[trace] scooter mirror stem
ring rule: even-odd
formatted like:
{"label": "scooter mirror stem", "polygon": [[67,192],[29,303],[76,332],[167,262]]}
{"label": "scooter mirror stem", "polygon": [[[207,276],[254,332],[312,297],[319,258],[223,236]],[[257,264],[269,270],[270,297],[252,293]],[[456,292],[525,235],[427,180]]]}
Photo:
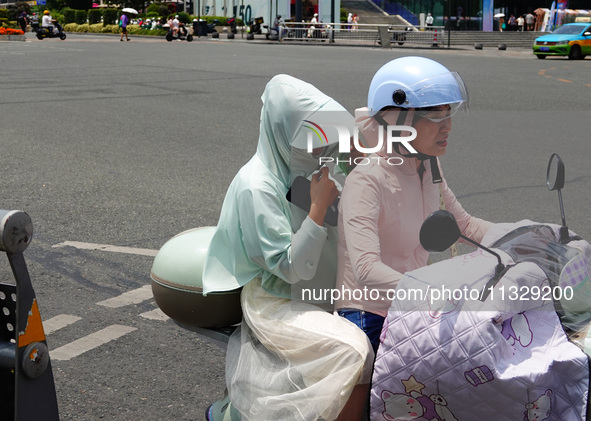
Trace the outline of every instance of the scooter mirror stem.
{"label": "scooter mirror stem", "polygon": [[560,209],[561,213],[562,225],[559,231],[559,242],[562,244],[567,244],[570,240],[568,229],[566,222],[564,209],[561,191],[559,188],[558,193]]}
{"label": "scooter mirror stem", "polygon": [[565,225],[563,225],[559,230],[559,240],[560,244],[566,244],[570,242],[571,240],[569,233],[568,227]]}

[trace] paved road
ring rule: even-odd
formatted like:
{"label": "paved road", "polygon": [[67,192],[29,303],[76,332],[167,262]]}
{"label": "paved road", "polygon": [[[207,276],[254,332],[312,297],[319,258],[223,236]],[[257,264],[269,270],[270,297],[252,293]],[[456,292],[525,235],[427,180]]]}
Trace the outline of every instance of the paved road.
{"label": "paved road", "polygon": [[[567,165],[567,184],[564,194],[568,226],[591,239],[589,218],[591,178],[589,168],[590,60],[574,62],[563,59],[536,60],[529,50],[448,50],[396,48],[392,50],[340,46],[251,43],[223,40],[167,43],[162,39],[135,39],[123,43],[112,37],[70,35],[66,41],[53,40],[0,43],[0,160],[1,176],[0,208],[26,210],[35,223],[35,240],[25,253],[48,334],[62,420],[201,420],[206,405],[222,394],[224,354],[220,347],[178,327],[158,313],[147,287],[153,252],[174,234],[193,227],[215,224],[226,188],[237,169],[249,159],[256,147],[261,94],[267,81],[276,73],[289,73],[313,83],[351,110],[363,104],[372,73],[391,58],[413,54],[431,57],[463,75],[470,90],[472,113],[455,118],[453,134],[442,166],[450,184],[468,211],[494,221],[514,221],[526,218],[541,221],[560,222],[556,194],[545,190],[546,161],[552,152],[560,153]],[[107,250],[87,250],[82,243],[115,246]],[[6,264],[0,264],[3,283],[11,278]]]}

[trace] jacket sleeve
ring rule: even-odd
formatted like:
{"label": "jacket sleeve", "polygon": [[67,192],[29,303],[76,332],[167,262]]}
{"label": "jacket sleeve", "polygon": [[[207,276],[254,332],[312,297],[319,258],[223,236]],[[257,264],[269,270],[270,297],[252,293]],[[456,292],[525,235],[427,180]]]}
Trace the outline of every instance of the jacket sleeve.
{"label": "jacket sleeve", "polygon": [[361,284],[365,285],[369,288],[394,288],[403,274],[393,269],[382,262],[379,234],[379,221],[381,206],[379,182],[366,180],[367,175],[358,173],[354,176],[349,176],[339,203],[339,208],[342,215],[343,233],[345,237],[346,249],[349,256],[352,271]]}
{"label": "jacket sleeve", "polygon": [[301,227],[294,235],[291,230],[289,202],[275,191],[263,189],[245,191],[239,198],[239,209],[241,233],[246,253],[250,260],[265,270],[291,284],[296,283],[301,280],[308,280],[314,277],[327,236],[326,228],[317,225],[310,218],[306,218]]}
{"label": "jacket sleeve", "polygon": [[481,242],[488,229],[493,225],[491,222],[471,216],[460,204],[454,194],[448,186],[446,181],[444,180],[441,186],[444,202],[447,210],[453,214],[457,222],[462,234],[477,242]]}

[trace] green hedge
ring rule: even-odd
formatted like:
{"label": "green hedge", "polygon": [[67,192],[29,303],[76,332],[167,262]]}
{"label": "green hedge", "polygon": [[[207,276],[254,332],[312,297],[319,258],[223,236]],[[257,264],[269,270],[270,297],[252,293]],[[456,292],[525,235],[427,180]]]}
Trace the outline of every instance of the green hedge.
{"label": "green hedge", "polygon": [[163,17],[167,18],[171,12],[165,4],[154,2],[148,6],[148,7],[145,13],[150,14],[152,13],[156,15],[153,17]]}
{"label": "green hedge", "polygon": [[[201,19],[205,19],[209,25],[210,24],[214,22],[213,21],[217,19],[220,23],[218,24],[221,26],[227,26],[227,21],[230,17],[216,16],[201,16]],[[238,26],[242,26],[244,24],[243,23],[242,19],[238,18],[237,17],[236,22]],[[197,16],[193,16],[191,20],[197,18]]]}
{"label": "green hedge", "polygon": [[178,13],[179,17],[180,18],[178,18],[181,23],[187,24],[191,22],[192,20],[191,16],[188,13],[184,12],[180,12]]}
{"label": "green hedge", "polygon": [[75,22],[80,25],[86,24],[87,22],[87,18],[88,16],[87,11],[83,10],[76,10],[75,13]]}
{"label": "green hedge", "polygon": [[113,25],[116,23],[118,16],[118,12],[116,9],[108,8],[103,10],[103,23],[105,26],[109,25]]}
{"label": "green hedge", "polygon": [[62,11],[64,21],[62,22],[67,24],[70,23],[75,23],[76,21],[76,12],[74,9],[68,8],[63,8]]}
{"label": "green hedge", "polygon": [[101,21],[102,13],[100,9],[90,9],[88,12],[88,20],[89,24],[96,24],[101,23]]}
{"label": "green hedge", "polygon": [[[97,33],[105,33],[120,34],[121,30],[119,26],[114,24],[110,25],[104,25],[101,23],[91,25],[87,24],[79,25],[75,23],[70,23],[63,26],[64,32],[74,32]],[[140,29],[138,25],[128,25],[127,29],[129,35],[143,35],[164,36],[168,30],[163,29],[155,30],[150,30]]]}

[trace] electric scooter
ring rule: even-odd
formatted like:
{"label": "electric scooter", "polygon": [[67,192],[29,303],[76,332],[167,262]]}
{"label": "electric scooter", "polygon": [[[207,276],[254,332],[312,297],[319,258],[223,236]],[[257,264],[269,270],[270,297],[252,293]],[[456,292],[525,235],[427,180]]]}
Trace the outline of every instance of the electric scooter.
{"label": "electric scooter", "polygon": [[[569,404],[581,413],[587,411],[587,399],[581,393],[589,391],[589,370],[587,354],[591,355],[591,332],[585,342],[591,321],[591,245],[569,231],[565,222],[561,192],[564,182],[564,165],[557,155],[553,155],[548,166],[547,184],[549,189],[558,191],[562,217],[562,226],[527,223],[497,224],[486,237],[488,248],[462,236],[452,215],[440,210],[425,221],[421,230],[421,245],[430,252],[441,252],[460,238],[481,248],[476,252],[446,260],[405,274],[395,291],[398,299],[394,299],[384,327],[373,376],[371,398],[371,420],[434,419],[444,420],[473,419],[477,410],[482,421],[572,419],[560,413]],[[180,326],[200,334],[223,346],[241,320],[240,289],[203,296],[201,275],[205,257],[216,227],[201,227],[180,233],[162,246],[154,260],[150,275],[154,298],[161,310]],[[238,413],[227,411],[223,419],[240,420]],[[422,292],[421,299],[408,299],[417,287]],[[543,411],[554,414],[554,418],[535,417]],[[511,371],[515,360],[522,371]],[[565,362],[569,371],[561,371]]]}
{"label": "electric scooter", "polygon": [[166,40],[170,42],[176,39],[177,40],[185,40],[191,43],[193,39],[193,35],[189,33],[188,29],[184,25],[180,25],[178,31],[176,35],[174,35],[172,28],[165,25],[166,28],[167,26],[168,31],[165,36]]}
{"label": "electric scooter", "polygon": [[[484,421],[587,420],[591,411],[588,404],[591,309],[591,245],[569,230],[566,225],[561,193],[564,182],[564,165],[558,155],[553,155],[548,166],[547,183],[549,189],[558,191],[563,225],[540,224],[525,220],[514,224],[496,224],[489,230],[480,244],[462,235],[453,215],[441,209],[426,218],[420,232],[421,245],[430,252],[443,252],[460,238],[477,246],[477,251],[406,273],[397,286],[384,326],[374,366],[371,396],[371,420],[421,419],[456,420],[477,418]],[[414,417],[402,418],[411,411]]]}
{"label": "electric scooter", "polygon": [[55,20],[54,24],[58,31],[56,32],[45,27],[38,27],[36,32],[36,36],[39,40],[43,40],[45,38],[59,38],[62,40],[66,40],[66,35],[63,31],[62,26]]}

